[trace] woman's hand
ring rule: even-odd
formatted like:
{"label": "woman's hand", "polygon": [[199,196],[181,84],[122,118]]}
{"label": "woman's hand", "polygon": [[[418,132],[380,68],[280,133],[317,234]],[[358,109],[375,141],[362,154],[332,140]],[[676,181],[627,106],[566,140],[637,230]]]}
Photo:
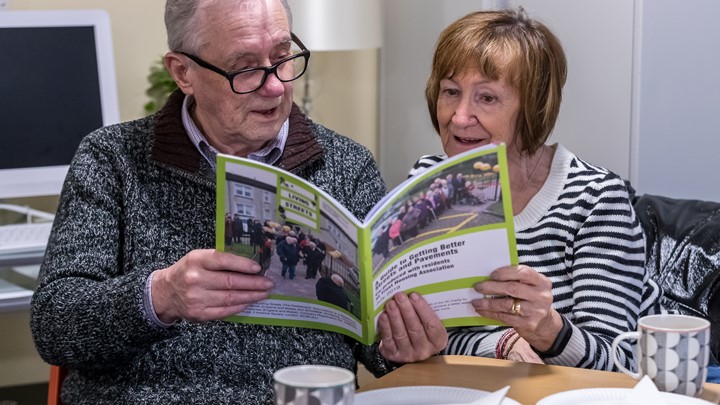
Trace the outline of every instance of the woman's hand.
{"label": "woman's hand", "polygon": [[490,280],[476,284],[474,289],[483,294],[487,298],[473,300],[472,304],[479,315],[503,322],[514,328],[521,337],[534,348],[540,351],[546,351],[551,347],[562,327],[562,319],[560,314],[552,308],[553,298],[551,281],[546,277],[527,265],[501,267],[491,273]]}
{"label": "woman's hand", "polygon": [[529,343],[523,338],[519,338],[515,343],[512,348],[508,353],[506,358],[509,360],[528,363],[545,364],[542,360],[533,350]]}
{"label": "woman's hand", "polygon": [[384,310],[378,320],[378,331],[381,338],[379,350],[381,354],[388,360],[399,363],[406,363],[424,360],[444,349],[448,341],[447,331],[440,321],[437,315],[420,294],[413,292],[409,296],[404,293],[400,292],[387,302]]}

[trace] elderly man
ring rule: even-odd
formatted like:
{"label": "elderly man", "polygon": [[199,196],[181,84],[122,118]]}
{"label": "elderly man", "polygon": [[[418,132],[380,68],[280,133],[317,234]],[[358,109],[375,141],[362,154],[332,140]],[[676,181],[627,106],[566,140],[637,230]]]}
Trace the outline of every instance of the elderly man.
{"label": "elderly man", "polygon": [[335,305],[344,309],[349,309],[349,301],[344,289],[344,279],[339,275],[334,273],[329,276],[322,276],[316,284],[316,295],[318,300],[324,301]]}
{"label": "elderly man", "polygon": [[272,373],[281,367],[308,363],[333,365],[354,370],[358,359],[379,376],[394,363],[422,360],[446,346],[447,335],[429,306],[418,296],[399,295],[387,305],[381,321],[382,344],[366,347],[337,334],[318,330],[228,323],[221,320],[268,296],[273,287],[272,280],[259,275],[260,265],[246,258],[215,251],[215,153],[222,152],[270,163],[314,182],[361,217],[386,191],[372,157],[366,149],[324,127],[310,122],[292,102],[292,82],[303,74],[310,54],[291,30],[291,14],[286,2],[279,0],[167,0],[165,17],[170,51],[164,62],[179,87],[157,115],[100,129],[85,137],[71,164],[32,307],[31,326],[38,351],[46,362],[63,366],[70,370],[61,394],[65,403],[223,403],[272,404]]}

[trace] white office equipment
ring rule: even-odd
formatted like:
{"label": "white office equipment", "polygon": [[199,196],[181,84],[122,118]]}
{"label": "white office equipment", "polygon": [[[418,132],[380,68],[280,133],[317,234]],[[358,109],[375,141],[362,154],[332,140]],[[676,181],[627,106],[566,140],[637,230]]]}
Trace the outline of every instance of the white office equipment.
{"label": "white office equipment", "polygon": [[33,293],[33,289],[23,288],[17,285],[4,280],[0,277],[0,312],[12,311],[27,308],[29,305]]}
{"label": "white office equipment", "polygon": [[6,267],[0,266],[0,312],[4,312],[27,309],[29,307],[32,295],[37,283],[37,278],[39,271],[39,265],[32,265],[28,266]]}
{"label": "white office equipment", "polygon": [[[59,194],[70,162],[82,138],[99,127],[119,122],[119,112],[110,20],[106,12],[98,10],[30,10],[28,11],[0,11],[0,171],[0,199],[31,197]],[[36,284],[39,265],[44,255],[54,215],[30,208],[0,203],[0,209],[23,214],[23,223],[0,226],[0,312],[27,309]]]}
{"label": "white office equipment", "polygon": [[31,297],[37,282],[37,277],[39,270],[39,264],[43,257],[55,215],[27,207],[9,204],[0,204],[0,209],[23,215],[23,222],[21,223],[0,226],[0,312],[22,309],[29,307]]}
{"label": "white office equipment", "polygon": [[25,222],[17,224],[0,225],[0,259],[11,257],[21,257],[24,255],[32,255],[37,256],[44,253],[52,225],[54,215],[52,214],[26,207],[9,204],[0,204],[0,210],[5,210],[23,214],[25,217]]}
{"label": "white office equipment", "polygon": [[0,199],[59,194],[70,162],[82,138],[94,129],[120,121],[115,70],[109,15],[101,10],[25,10],[0,12],[0,79],[3,85],[0,94],[0,154]]}
{"label": "white office equipment", "polygon": [[18,254],[38,252],[44,251],[48,240],[52,223],[46,222],[45,223],[17,224],[0,226],[0,256],[8,254]]}

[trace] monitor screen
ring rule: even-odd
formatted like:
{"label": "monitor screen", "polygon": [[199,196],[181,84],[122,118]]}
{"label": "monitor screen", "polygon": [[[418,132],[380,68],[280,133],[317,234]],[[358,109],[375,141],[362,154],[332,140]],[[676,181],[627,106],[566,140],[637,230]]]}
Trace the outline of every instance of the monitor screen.
{"label": "monitor screen", "polygon": [[103,10],[59,10],[55,11],[0,11],[0,130],[0,198],[11,198],[59,194],[69,164],[81,139],[96,128],[119,121],[119,113],[109,17]]}

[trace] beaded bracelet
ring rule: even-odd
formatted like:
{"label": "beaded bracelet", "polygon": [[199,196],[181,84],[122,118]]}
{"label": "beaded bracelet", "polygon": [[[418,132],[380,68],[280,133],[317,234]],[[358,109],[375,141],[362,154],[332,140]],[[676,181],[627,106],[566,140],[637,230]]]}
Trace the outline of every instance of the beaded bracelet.
{"label": "beaded bracelet", "polygon": [[506,343],[503,352],[502,357],[503,359],[507,359],[510,352],[514,346],[520,338],[519,334],[515,333]]}
{"label": "beaded bracelet", "polygon": [[511,348],[515,343],[519,337],[514,329],[510,328],[501,335],[496,346],[495,356],[499,359],[505,359],[509,351],[509,347],[506,351],[506,347],[508,344],[508,342],[512,340]]}

